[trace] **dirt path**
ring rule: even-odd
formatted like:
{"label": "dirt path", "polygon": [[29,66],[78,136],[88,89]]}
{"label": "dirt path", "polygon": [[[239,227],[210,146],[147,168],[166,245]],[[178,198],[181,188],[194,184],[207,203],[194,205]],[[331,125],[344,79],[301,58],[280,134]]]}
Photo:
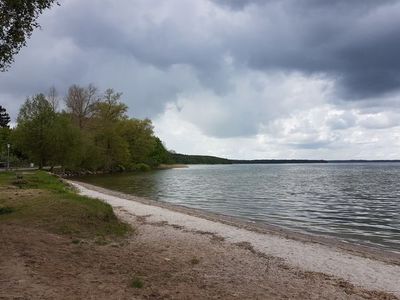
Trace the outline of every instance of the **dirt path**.
{"label": "dirt path", "polygon": [[[138,231],[128,239],[103,245],[82,241],[78,243],[69,239],[34,229],[23,228],[15,225],[0,225],[0,299],[396,299],[386,294],[362,290],[342,281],[317,273],[305,272],[288,266],[279,259],[273,257],[261,256],[253,251],[247,244],[228,244],[212,235],[190,232],[161,223],[149,224],[145,218],[137,218],[135,222]],[[137,288],[137,282],[143,283],[143,287]],[[131,285],[134,280],[136,288]]]}

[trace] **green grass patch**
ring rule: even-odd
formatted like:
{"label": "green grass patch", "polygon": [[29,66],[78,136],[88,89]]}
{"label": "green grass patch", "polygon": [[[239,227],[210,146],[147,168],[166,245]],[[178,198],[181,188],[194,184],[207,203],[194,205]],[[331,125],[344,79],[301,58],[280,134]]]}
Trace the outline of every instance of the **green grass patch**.
{"label": "green grass patch", "polygon": [[10,207],[4,207],[0,206],[0,215],[3,215],[12,213],[16,210],[14,208]]}
{"label": "green grass patch", "polygon": [[139,288],[139,289],[144,287],[144,284],[142,280],[138,277],[134,277],[134,279],[133,277],[130,283],[130,286],[134,288]]}
{"label": "green grass patch", "polygon": [[0,172],[0,186],[4,186],[5,185],[10,184],[11,179],[15,178],[15,173],[11,172]]}
{"label": "green grass patch", "polygon": [[119,221],[115,215],[111,206],[99,200],[78,195],[73,190],[57,177],[42,171],[36,171],[19,174],[9,172],[0,174],[0,207],[11,209],[11,213],[0,213],[0,223],[6,221],[31,226],[37,226],[46,229],[51,232],[68,235],[78,238],[106,238],[116,236],[122,236],[130,231],[130,227],[126,224]]}
{"label": "green grass patch", "polygon": [[70,192],[71,190],[68,186],[64,184],[62,180],[58,177],[54,175],[49,174],[48,172],[42,171],[37,171],[33,172],[16,173],[15,178],[12,182],[12,184],[24,189],[41,189],[50,191],[60,193]]}

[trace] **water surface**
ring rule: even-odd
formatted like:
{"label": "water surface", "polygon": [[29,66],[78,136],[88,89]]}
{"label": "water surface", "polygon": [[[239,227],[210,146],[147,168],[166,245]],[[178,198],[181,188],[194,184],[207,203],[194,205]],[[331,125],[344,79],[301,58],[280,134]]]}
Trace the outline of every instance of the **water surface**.
{"label": "water surface", "polygon": [[400,253],[400,163],[341,164],[299,164],[277,165],[212,165],[192,166],[188,168],[157,171],[145,173],[132,173],[84,177],[79,180],[108,188],[149,198],[260,222],[270,223],[302,232],[336,237],[349,242],[385,248]]}

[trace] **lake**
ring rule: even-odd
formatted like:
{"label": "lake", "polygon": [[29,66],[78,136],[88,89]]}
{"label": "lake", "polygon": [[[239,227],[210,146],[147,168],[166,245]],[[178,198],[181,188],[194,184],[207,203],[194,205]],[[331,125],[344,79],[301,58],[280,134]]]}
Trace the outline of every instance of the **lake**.
{"label": "lake", "polygon": [[223,214],[275,225],[301,232],[335,237],[349,242],[377,247],[383,247],[391,251],[400,252],[400,163],[331,163],[327,164],[230,165],[192,165],[188,168],[163,170],[144,173],[129,173],[81,177],[79,180],[112,189],[152,199]]}

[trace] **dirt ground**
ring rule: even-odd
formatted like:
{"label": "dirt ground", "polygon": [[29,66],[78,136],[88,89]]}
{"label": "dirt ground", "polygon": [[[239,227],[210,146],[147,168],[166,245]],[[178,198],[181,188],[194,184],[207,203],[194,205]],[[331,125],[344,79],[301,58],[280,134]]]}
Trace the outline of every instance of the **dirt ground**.
{"label": "dirt ground", "polygon": [[216,236],[203,232],[191,232],[163,223],[147,223],[146,218],[138,217],[134,225],[137,230],[127,238],[103,243],[92,241],[78,240],[11,223],[0,223],[0,299],[397,299],[389,294],[359,289],[346,282],[322,274],[306,272],[286,266],[280,259],[259,255],[247,243],[231,244]]}

